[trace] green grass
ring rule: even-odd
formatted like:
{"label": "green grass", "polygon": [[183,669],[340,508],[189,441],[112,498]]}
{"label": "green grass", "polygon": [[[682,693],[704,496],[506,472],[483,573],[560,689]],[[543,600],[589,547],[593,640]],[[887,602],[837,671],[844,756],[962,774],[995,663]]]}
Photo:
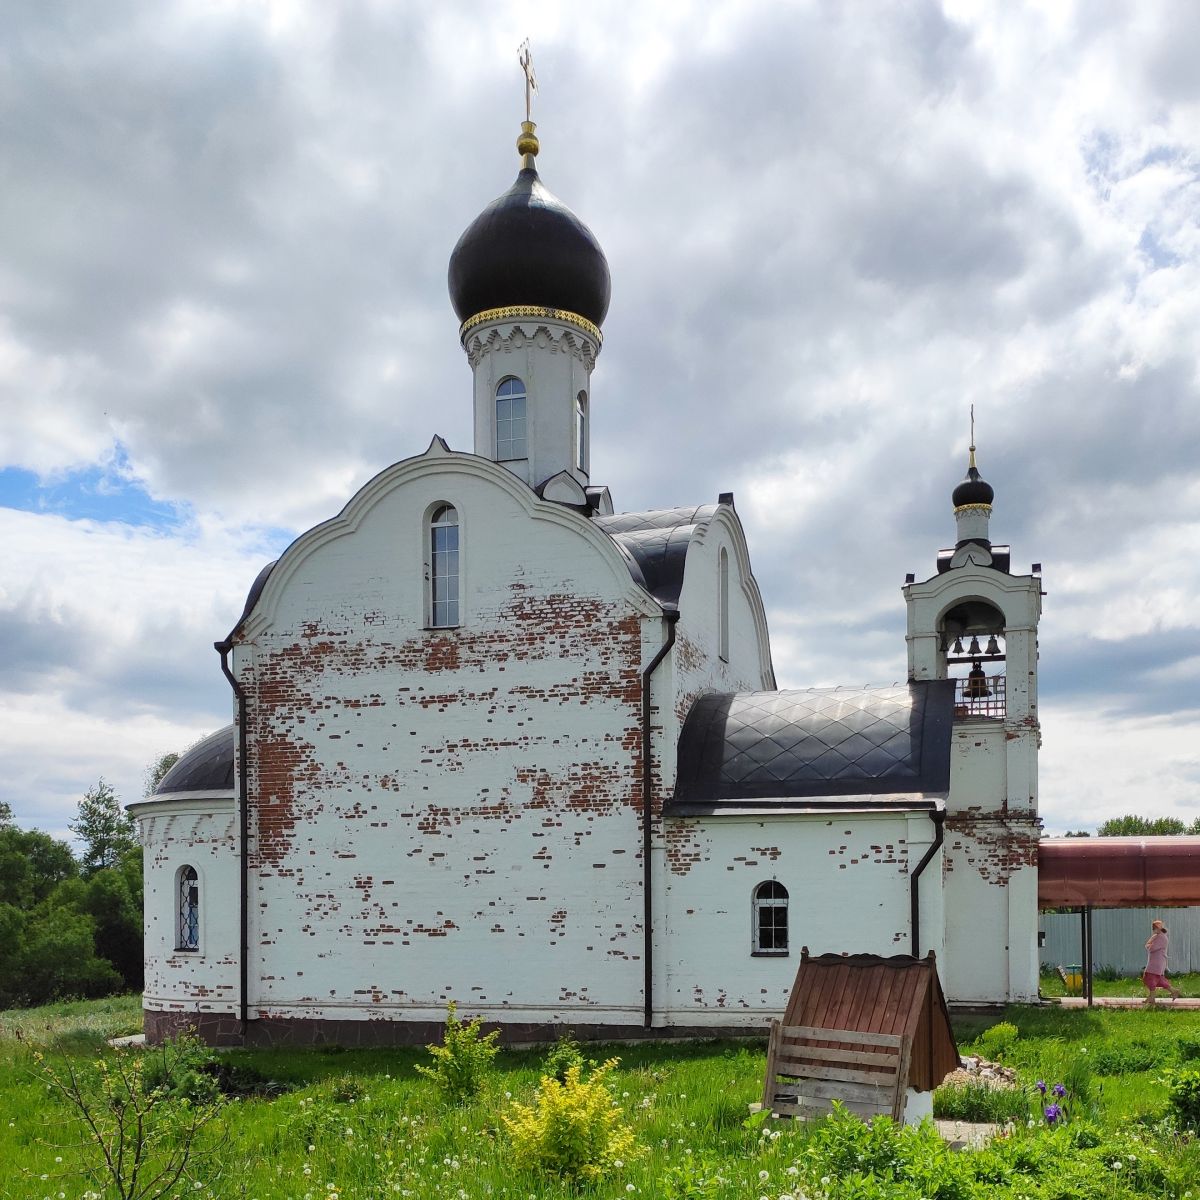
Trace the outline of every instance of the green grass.
{"label": "green grass", "polygon": [[[1146,990],[1139,977],[1128,977],[1112,980],[1093,979],[1093,992],[1096,997],[1130,997],[1145,998]],[[1055,971],[1041,974],[1039,988],[1042,995],[1049,998],[1060,998],[1067,995],[1081,995],[1079,988],[1069,993]],[[1200,997],[1200,973],[1194,972],[1171,977],[1173,983],[1182,993],[1184,997]],[[1165,998],[1165,993],[1159,991],[1160,1000]]]}
{"label": "green grass", "polygon": [[[621,1056],[616,1095],[643,1149],[612,1177],[593,1185],[576,1185],[513,1169],[501,1117],[513,1098],[528,1102],[536,1086],[543,1052],[501,1052],[481,1097],[459,1108],[446,1108],[434,1086],[414,1069],[429,1058],[420,1050],[340,1051],[332,1049],[236,1051],[220,1056],[223,1063],[252,1070],[279,1085],[280,1095],[233,1100],[201,1139],[193,1186],[178,1194],[223,1200],[356,1200],[472,1200],[652,1196],[668,1200],[717,1200],[798,1195],[797,1174],[816,1161],[814,1128],[773,1121],[764,1132],[745,1126],[749,1104],[760,1096],[764,1066],[763,1044],[709,1043],[584,1049],[589,1057]],[[1031,1114],[1039,1112],[1033,1082],[1090,1077],[1091,1109],[1078,1105],[1076,1130],[1097,1129],[1101,1147],[1041,1128],[1018,1128],[1013,1146],[960,1160],[992,1181],[969,1191],[943,1191],[944,1197],[1049,1200],[1139,1197],[1200,1198],[1200,1145],[1161,1124],[1168,1105],[1162,1067],[1177,1062],[1200,1033],[1200,1020],[1186,1011],[1017,1008],[1003,1014],[1019,1031],[1001,1057],[1018,1069]],[[82,1200],[86,1193],[79,1128],[39,1075],[32,1052],[40,1046],[49,1062],[83,1067],[98,1057],[113,1061],[104,1039],[137,1029],[138,998],[122,998],[0,1014],[0,1163],[0,1200]],[[1109,1159],[1167,1163],[1170,1178],[1146,1177],[1146,1188],[1104,1164],[1104,1139],[1113,1139]],[[955,1021],[964,1052],[998,1017]],[[1081,1182],[1055,1184],[1068,1160],[1079,1159]],[[880,1185],[879,1200],[911,1194]],[[1151,1055],[1158,1065],[1133,1071]],[[916,1194],[936,1194],[930,1183]]]}

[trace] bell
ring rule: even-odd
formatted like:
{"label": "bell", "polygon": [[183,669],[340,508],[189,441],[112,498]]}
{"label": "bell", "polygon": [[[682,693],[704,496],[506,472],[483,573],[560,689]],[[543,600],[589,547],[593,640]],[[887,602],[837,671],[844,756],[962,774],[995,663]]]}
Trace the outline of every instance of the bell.
{"label": "bell", "polygon": [[976,661],[967,677],[965,691],[965,697],[972,700],[985,699],[990,695],[987,679],[980,663]]}
{"label": "bell", "polygon": [[977,637],[972,637],[968,652],[972,656],[978,656],[982,653],[979,644]]}
{"label": "bell", "polygon": [[990,636],[986,650],[987,655],[992,656],[998,656],[1000,652],[996,636],[994,634]]}
{"label": "bell", "polygon": [[963,646],[961,637],[957,637],[954,642],[953,647],[953,653],[957,655],[963,655]]}

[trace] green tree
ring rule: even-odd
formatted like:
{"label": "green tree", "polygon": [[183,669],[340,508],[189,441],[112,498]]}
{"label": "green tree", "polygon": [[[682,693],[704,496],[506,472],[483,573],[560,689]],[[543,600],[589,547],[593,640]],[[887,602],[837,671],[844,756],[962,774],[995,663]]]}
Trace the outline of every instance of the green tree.
{"label": "green tree", "polygon": [[122,808],[112,787],[101,778],[80,800],[77,819],[68,826],[83,842],[81,860],[84,876],[90,876],[100,870],[117,866],[124,855],[137,845],[134,821]]}
{"label": "green tree", "polygon": [[1200,833],[1200,817],[1189,826],[1181,819],[1174,817],[1146,817],[1133,814],[1128,814],[1124,816],[1107,820],[1101,824],[1098,830],[1098,836],[1173,836]]}
{"label": "green tree", "polygon": [[143,933],[140,858],[138,854],[137,887],[133,887],[123,865],[99,870],[87,881],[82,903],[83,910],[91,916],[94,928],[94,944],[97,955],[108,962],[120,974],[124,987],[129,990],[140,990],[143,984]]}
{"label": "green tree", "polygon": [[144,776],[143,793],[147,798],[153,794],[162,780],[174,765],[179,761],[180,755],[175,752],[169,752],[162,755],[148,766]]}
{"label": "green tree", "polygon": [[10,826],[0,828],[0,902],[27,909],[46,899],[59,883],[78,875],[78,865],[68,845],[39,830],[26,831]]}
{"label": "green tree", "polygon": [[0,829],[6,828],[12,825],[14,821],[13,811],[10,804],[6,801],[0,800]]}

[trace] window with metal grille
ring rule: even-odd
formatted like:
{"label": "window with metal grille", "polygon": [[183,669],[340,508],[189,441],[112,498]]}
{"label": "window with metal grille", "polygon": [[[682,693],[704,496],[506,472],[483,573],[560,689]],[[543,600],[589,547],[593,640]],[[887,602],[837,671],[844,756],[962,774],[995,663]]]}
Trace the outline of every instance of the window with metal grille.
{"label": "window with metal grille", "polygon": [[459,525],[457,511],[451,504],[437,506],[431,515],[429,528],[430,542],[430,604],[429,623],[433,628],[456,627],[459,623]]}
{"label": "window with metal grille", "polygon": [[496,391],[496,461],[523,459],[527,457],[526,424],[526,389],[523,381],[512,376],[501,381]]}
{"label": "window with metal grille", "polygon": [[197,871],[192,866],[183,866],[178,873],[178,916],[176,950],[194,951],[199,949],[199,886]]}
{"label": "window with metal grille", "polygon": [[785,886],[774,880],[761,882],[754,890],[752,904],[753,920],[752,953],[759,955],[786,955],[788,951],[788,892]]}

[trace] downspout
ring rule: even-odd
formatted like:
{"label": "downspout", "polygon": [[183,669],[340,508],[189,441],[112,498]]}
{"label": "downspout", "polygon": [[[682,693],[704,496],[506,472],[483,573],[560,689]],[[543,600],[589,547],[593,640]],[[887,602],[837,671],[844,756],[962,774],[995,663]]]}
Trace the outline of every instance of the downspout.
{"label": "downspout", "polygon": [[935,854],[943,846],[945,810],[934,810],[928,814],[934,824],[935,832],[934,840],[910,876],[910,906],[912,957],[920,958],[919,933],[920,905],[919,896],[919,888],[920,876]]}
{"label": "downspout", "polygon": [[653,906],[652,895],[653,877],[651,857],[652,849],[652,754],[651,731],[651,676],[675,643],[676,627],[680,615],[678,609],[665,609],[663,615],[667,623],[667,636],[662,646],[642,672],[642,834],[644,959],[644,1005],[643,1028],[652,1028],[653,1012]]}
{"label": "downspout", "polygon": [[248,853],[247,768],[246,695],[239,682],[228,667],[228,655],[234,643],[228,639],[213,644],[220,655],[222,672],[230,683],[237,700],[239,816],[240,944],[239,1017],[242,1037],[245,1038],[248,1021]]}

